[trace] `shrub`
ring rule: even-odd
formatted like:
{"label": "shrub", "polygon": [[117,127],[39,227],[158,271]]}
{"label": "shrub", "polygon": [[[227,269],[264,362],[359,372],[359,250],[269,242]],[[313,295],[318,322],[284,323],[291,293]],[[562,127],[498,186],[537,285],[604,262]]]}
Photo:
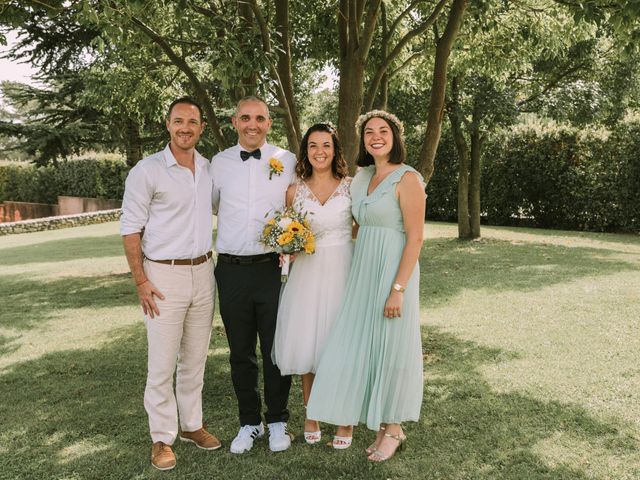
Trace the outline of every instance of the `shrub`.
{"label": "shrub", "polygon": [[31,165],[26,166],[11,164],[9,165],[0,165],[0,201],[8,200],[41,203],[56,203],[56,199],[57,195],[55,181],[52,167],[41,167],[37,168]]}
{"label": "shrub", "polygon": [[639,226],[640,172],[639,140],[640,124],[623,125],[609,136],[598,130],[578,131],[570,128],[520,129],[495,137],[484,153],[482,193],[482,204],[488,223],[497,225],[514,224],[523,220],[536,227],[602,231],[637,231]]}
{"label": "shrub", "polygon": [[427,187],[427,218],[435,220],[446,221],[457,221],[457,206],[458,174],[459,164],[454,142],[450,132],[445,131],[437,150],[434,166],[434,173]]}
{"label": "shrub", "polygon": [[[612,133],[596,129],[579,130],[563,126],[549,126],[521,125],[494,135],[486,143],[482,157],[481,207],[484,222],[495,225],[526,225],[539,227],[597,231],[640,231],[640,123],[628,123],[621,125]],[[436,157],[434,176],[427,187],[428,197],[427,219],[457,221],[457,180],[458,158],[451,136],[445,130]]]}
{"label": "shrub", "polygon": [[91,160],[74,160],[61,162],[56,170],[56,178],[60,195],[103,198],[108,199],[121,199],[124,192],[124,182],[129,169],[123,161],[89,159]]}
{"label": "shrub", "polygon": [[8,200],[30,202],[56,204],[58,195],[62,195],[116,199],[121,199],[124,192],[124,182],[129,169],[124,162],[119,160],[86,159],[63,161],[57,166],[37,167],[33,165],[20,165],[14,164],[0,165],[0,201]]}

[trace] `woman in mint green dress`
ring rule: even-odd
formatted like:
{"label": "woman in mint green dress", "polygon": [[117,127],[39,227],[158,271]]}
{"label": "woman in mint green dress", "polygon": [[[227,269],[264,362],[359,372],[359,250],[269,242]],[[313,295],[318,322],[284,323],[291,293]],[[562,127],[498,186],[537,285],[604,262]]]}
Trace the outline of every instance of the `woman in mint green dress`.
{"label": "woman in mint green dress", "polygon": [[425,202],[424,184],[419,172],[404,164],[406,153],[403,141],[403,126],[396,116],[384,111],[375,110],[360,117],[356,126],[360,135],[358,165],[362,167],[351,183],[352,212],[359,228],[343,303],[333,326],[319,364],[308,407],[308,418],[338,425],[356,425],[360,423],[377,432],[376,440],[367,450],[369,460],[378,462],[389,459],[406,440],[400,422],[419,420],[423,389],[422,351],[420,329],[418,258],[423,241]]}

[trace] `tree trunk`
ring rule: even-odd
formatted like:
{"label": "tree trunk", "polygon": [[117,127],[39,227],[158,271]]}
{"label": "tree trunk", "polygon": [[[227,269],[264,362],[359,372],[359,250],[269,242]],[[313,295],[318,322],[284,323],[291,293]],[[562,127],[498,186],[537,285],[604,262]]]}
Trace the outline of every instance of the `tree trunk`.
{"label": "tree trunk", "polygon": [[344,156],[349,168],[351,175],[355,173],[359,142],[358,134],[355,128],[355,123],[361,112],[363,101],[363,92],[364,64],[358,59],[349,56],[344,62],[340,69],[339,97],[338,106],[338,132],[342,144]]}
{"label": "tree trunk", "polygon": [[295,101],[291,65],[290,39],[289,30],[289,19],[288,0],[276,0],[276,29],[281,42],[280,49],[278,52],[277,70],[282,89],[282,93],[286,101],[286,105],[281,103],[281,107],[288,109],[290,115],[285,115],[287,135],[290,149],[297,155],[299,151],[299,147],[302,137],[299,118]]}
{"label": "tree trunk", "polygon": [[276,29],[282,43],[280,46],[281,50],[278,53],[278,75],[282,84],[282,90],[287,101],[287,105],[289,108],[289,117],[291,120],[291,124],[287,130],[287,135],[289,142],[289,146],[294,153],[298,154],[302,134],[300,128],[300,119],[293,92],[293,77],[291,73],[291,50],[289,32],[289,0],[276,0]]}
{"label": "tree trunk", "polygon": [[458,78],[454,77],[452,81],[451,92],[451,99],[448,110],[455,145],[459,160],[457,199],[457,209],[458,237],[461,239],[471,239],[471,228],[469,214],[469,174],[470,158],[469,151],[462,126],[462,116],[460,110],[458,92]]}
{"label": "tree trunk", "polygon": [[446,27],[442,37],[437,41],[436,52],[430,102],[427,117],[427,126],[422,147],[418,160],[418,169],[423,175],[427,183],[433,174],[435,157],[441,134],[441,129],[444,112],[444,104],[447,80],[447,70],[450,53],[459,31],[468,2],[468,0],[453,0]]}
{"label": "tree trunk", "polygon": [[[377,100],[372,106],[376,108],[376,109],[387,110],[388,99],[389,77],[387,73],[387,69],[385,69],[380,81],[380,90],[377,94]],[[388,37],[389,37],[385,3],[381,1],[380,9],[382,32],[381,57],[381,62],[384,62],[388,55],[389,45]],[[370,94],[368,90],[364,100],[367,110],[371,108],[366,97]],[[376,96],[376,92],[374,91],[374,96]]]}
{"label": "tree trunk", "polygon": [[130,118],[126,118],[126,131],[125,133],[126,137],[125,141],[126,155],[126,162],[128,166],[133,167],[142,159],[142,144],[138,122]]}
{"label": "tree trunk", "polygon": [[[400,13],[398,17],[387,28],[386,15],[386,11],[383,3],[381,3],[381,15],[383,22],[383,28],[381,41],[381,60],[375,69],[368,86],[364,99],[364,106],[367,111],[371,109],[376,104],[375,99],[385,76],[389,77],[389,70],[394,60],[398,58],[405,47],[409,45],[412,40],[424,34],[428,29],[434,25],[440,15],[448,0],[439,0],[427,18],[414,28],[402,34],[393,48],[389,52],[391,35],[398,30],[397,29],[403,17],[409,16],[412,9],[422,3],[420,0],[414,0],[407,9]],[[408,60],[409,62],[417,56],[411,55]],[[417,16],[422,17],[424,12],[420,12]],[[403,65],[407,64],[406,60]]]}
{"label": "tree trunk", "polygon": [[358,135],[355,130],[354,125],[362,109],[364,93],[363,81],[365,68],[373,37],[381,0],[370,0],[366,2],[362,0],[341,0],[337,18],[338,26],[338,40],[340,56],[340,71],[338,113],[338,131],[343,147],[344,155],[352,175],[355,171],[355,167],[358,150]]}
{"label": "tree trunk", "polygon": [[376,105],[376,109],[387,110],[388,106],[389,79],[389,76],[385,73],[382,78],[381,82],[379,95],[378,100]]}
{"label": "tree trunk", "polygon": [[480,195],[481,173],[481,151],[483,142],[479,130],[479,126],[474,121],[474,126],[471,133],[471,160],[469,182],[469,210],[471,233],[471,238],[480,238],[481,234],[480,227],[481,199]]}
{"label": "tree trunk", "polygon": [[[293,83],[291,73],[291,67],[289,43],[289,37],[288,0],[278,0],[276,4],[276,30],[281,42],[277,52],[278,60],[275,64],[270,61],[269,70],[275,85],[275,92],[279,105],[280,112],[283,114],[289,149],[297,154],[301,137],[298,117],[293,94]],[[270,30],[267,20],[263,14],[257,0],[251,0],[249,4],[261,32],[263,50],[266,55],[270,55],[272,51]]]}
{"label": "tree trunk", "polygon": [[[257,71],[253,70],[242,79],[240,84],[234,85],[231,89],[230,95],[234,102],[236,103],[243,98],[250,95],[257,95],[258,79]],[[252,8],[246,1],[237,1],[236,5],[238,17],[242,22],[246,24],[246,29],[251,30],[254,26],[254,18]]]}

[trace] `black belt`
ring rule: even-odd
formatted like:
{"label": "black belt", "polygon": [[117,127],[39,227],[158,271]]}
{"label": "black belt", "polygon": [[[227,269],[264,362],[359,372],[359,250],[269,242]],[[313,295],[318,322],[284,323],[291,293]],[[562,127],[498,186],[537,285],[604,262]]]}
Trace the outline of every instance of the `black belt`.
{"label": "black belt", "polygon": [[218,253],[218,260],[224,263],[238,264],[241,265],[247,265],[260,263],[264,263],[277,260],[278,256],[276,253],[270,253],[255,255],[240,256],[223,253]]}
{"label": "black belt", "polygon": [[145,257],[148,260],[155,263],[165,264],[172,265],[189,265],[193,266],[202,264],[212,257],[212,253],[210,250],[207,254],[191,259],[185,259],[163,260],[155,260]]}

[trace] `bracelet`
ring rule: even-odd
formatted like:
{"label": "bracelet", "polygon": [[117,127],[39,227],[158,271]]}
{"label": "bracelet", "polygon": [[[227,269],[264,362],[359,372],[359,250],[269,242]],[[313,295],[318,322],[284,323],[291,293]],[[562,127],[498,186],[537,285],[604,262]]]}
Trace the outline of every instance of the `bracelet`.
{"label": "bracelet", "polygon": [[406,287],[404,287],[398,283],[395,283],[392,288],[392,290],[398,292],[402,293],[405,291]]}
{"label": "bracelet", "polygon": [[147,282],[148,282],[148,279],[145,279],[145,280],[139,283],[136,283],[136,287],[138,287]]}

